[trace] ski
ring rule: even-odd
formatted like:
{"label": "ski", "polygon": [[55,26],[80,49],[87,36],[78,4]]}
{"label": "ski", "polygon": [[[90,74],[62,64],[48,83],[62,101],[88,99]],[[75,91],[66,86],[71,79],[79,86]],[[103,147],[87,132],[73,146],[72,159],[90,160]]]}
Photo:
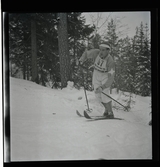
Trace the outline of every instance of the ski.
{"label": "ski", "polygon": [[81,114],[80,114],[78,110],[76,110],[76,114],[80,117],[85,117]]}
{"label": "ski", "polygon": [[119,120],[123,120],[125,119],[115,117],[113,118],[108,118],[105,116],[90,116],[85,110],[84,112],[84,116],[86,119],[95,120],[102,120],[111,119],[109,120],[114,119]]}
{"label": "ski", "polygon": [[[80,117],[85,117],[85,116],[81,114],[78,110],[76,110],[76,114]],[[94,118],[98,118],[103,116],[94,116]],[[86,110],[85,112],[87,113]],[[89,119],[89,118],[88,117],[88,119]]]}
{"label": "ski", "polygon": [[[76,109],[76,114],[80,117],[84,117],[84,115],[83,115],[77,110]],[[96,118],[97,118],[102,116],[93,116]]]}

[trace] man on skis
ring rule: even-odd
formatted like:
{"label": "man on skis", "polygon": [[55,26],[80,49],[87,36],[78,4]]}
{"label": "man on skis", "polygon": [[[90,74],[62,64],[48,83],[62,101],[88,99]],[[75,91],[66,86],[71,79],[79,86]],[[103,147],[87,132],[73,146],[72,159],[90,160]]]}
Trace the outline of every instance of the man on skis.
{"label": "man on skis", "polygon": [[112,100],[108,97],[105,95],[101,93],[103,92],[109,95],[110,89],[111,86],[114,80],[115,70],[115,63],[111,55],[109,54],[110,50],[110,46],[105,42],[104,42],[99,45],[99,49],[93,49],[87,50],[84,52],[79,60],[81,65],[82,64],[88,59],[90,59],[93,61],[94,67],[93,75],[92,79],[92,83],[94,87],[94,89],[95,95],[98,101],[102,103],[105,108],[105,111],[103,115],[107,117],[108,118],[114,118],[114,115],[112,109]]}

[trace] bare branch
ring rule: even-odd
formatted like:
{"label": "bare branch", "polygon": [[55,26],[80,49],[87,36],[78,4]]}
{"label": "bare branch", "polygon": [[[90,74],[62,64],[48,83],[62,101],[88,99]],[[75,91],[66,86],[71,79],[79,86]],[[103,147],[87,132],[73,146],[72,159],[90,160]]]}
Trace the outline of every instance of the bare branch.
{"label": "bare branch", "polygon": [[91,21],[95,26],[95,33],[96,33],[101,30],[101,29],[108,21],[110,17],[113,12],[110,13],[107,17],[104,22],[100,24],[100,23],[103,19],[103,15],[102,17],[103,13],[104,12],[100,12],[96,14],[98,15],[96,17],[93,15],[92,14],[90,15]]}
{"label": "bare branch", "polygon": [[107,22],[112,13],[113,12],[111,12],[106,19],[99,27],[99,29]]}
{"label": "bare branch", "polygon": [[98,27],[99,23],[102,18],[102,13],[97,13],[97,25],[96,25],[98,29]]}
{"label": "bare branch", "polygon": [[93,24],[95,24],[96,20],[95,20],[93,15],[91,13],[90,17]]}

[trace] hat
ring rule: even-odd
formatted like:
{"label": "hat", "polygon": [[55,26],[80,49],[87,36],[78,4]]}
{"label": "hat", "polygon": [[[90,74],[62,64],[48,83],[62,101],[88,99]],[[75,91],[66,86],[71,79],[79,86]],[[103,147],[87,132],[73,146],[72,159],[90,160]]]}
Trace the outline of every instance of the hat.
{"label": "hat", "polygon": [[103,43],[98,46],[106,48],[110,49],[109,45],[108,45],[104,43]]}

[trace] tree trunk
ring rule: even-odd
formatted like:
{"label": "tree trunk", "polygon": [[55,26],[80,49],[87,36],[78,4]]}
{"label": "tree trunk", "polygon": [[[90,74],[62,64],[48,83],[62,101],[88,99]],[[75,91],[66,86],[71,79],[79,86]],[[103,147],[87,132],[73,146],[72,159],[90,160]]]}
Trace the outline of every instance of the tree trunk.
{"label": "tree trunk", "polygon": [[59,49],[60,65],[61,82],[61,89],[67,86],[67,82],[70,78],[70,60],[68,46],[68,40],[67,23],[67,14],[65,13],[59,13],[59,17],[60,19],[58,25],[58,41]]}
{"label": "tree trunk", "polygon": [[25,81],[26,77],[26,55],[24,53],[23,57],[24,55],[23,66],[23,78]]}
{"label": "tree trunk", "polygon": [[27,57],[26,69],[27,73],[27,80],[29,80],[29,68],[28,59],[28,55]]}
{"label": "tree trunk", "polygon": [[25,81],[26,77],[26,66],[24,62],[23,64],[23,78]]}
{"label": "tree trunk", "polygon": [[38,81],[37,66],[37,48],[36,43],[37,45],[36,40],[36,23],[34,19],[32,19],[31,22],[31,46],[32,60],[32,81],[37,83]]}

